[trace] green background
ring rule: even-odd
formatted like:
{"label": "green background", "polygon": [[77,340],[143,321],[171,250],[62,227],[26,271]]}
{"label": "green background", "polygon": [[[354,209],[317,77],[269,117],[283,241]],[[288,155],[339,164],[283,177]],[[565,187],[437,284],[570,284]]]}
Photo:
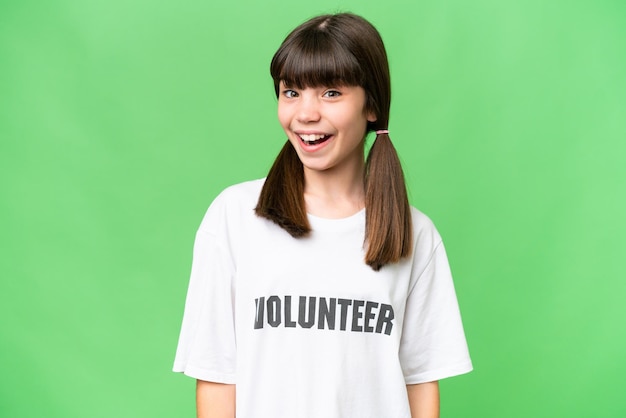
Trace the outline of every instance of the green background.
{"label": "green background", "polygon": [[475,372],[442,382],[442,417],[626,417],[626,275],[624,270],[626,223],[626,3],[620,0],[476,0],[264,2],[104,0],[0,1],[0,278],[0,417],[194,417],[194,380],[170,372],[181,320],[195,230],[213,197],[228,184],[264,176],[285,138],[275,118],[276,103],[268,70],[270,57],[291,28],[317,13],[349,10],[363,15],[379,27],[388,48],[394,89],[390,129],[406,170],[412,203],[434,218],[447,244]]}

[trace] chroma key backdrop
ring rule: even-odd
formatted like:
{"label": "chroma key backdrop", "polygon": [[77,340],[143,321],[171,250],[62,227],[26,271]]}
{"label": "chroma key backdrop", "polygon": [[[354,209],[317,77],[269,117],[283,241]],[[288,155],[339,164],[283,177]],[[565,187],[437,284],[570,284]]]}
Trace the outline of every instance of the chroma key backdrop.
{"label": "chroma key backdrop", "polygon": [[[21,0],[0,2],[0,363],[0,417],[94,418],[194,417],[194,380],[171,372],[189,276],[194,234],[209,203],[227,185],[264,176],[286,137],[276,119],[276,102],[268,69],[271,57],[288,31],[309,17],[326,12],[351,11],[370,19],[379,28],[389,52],[393,87],[390,132],[403,161],[412,203],[435,221],[446,243],[475,371],[442,382],[442,417],[499,418],[626,417],[626,220],[626,2],[613,0],[454,0],[390,1],[324,0],[313,2],[258,1]],[[380,329],[382,339],[391,313],[382,312]]]}

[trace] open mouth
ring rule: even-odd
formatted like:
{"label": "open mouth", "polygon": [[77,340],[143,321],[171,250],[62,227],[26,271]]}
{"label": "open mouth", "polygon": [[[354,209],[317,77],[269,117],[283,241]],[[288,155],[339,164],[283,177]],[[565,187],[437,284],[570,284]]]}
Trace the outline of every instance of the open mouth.
{"label": "open mouth", "polygon": [[304,144],[309,146],[321,144],[322,143],[329,139],[331,135],[317,134],[309,134],[311,135],[304,134],[300,134],[299,136]]}

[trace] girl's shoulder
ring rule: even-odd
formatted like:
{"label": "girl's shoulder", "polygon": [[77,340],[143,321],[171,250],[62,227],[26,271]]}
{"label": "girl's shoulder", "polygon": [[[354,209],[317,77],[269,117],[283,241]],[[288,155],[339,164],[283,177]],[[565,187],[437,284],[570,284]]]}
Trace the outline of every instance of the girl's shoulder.
{"label": "girl's shoulder", "polygon": [[414,233],[419,233],[423,231],[436,232],[436,228],[431,218],[415,207],[411,206],[411,217],[413,228]]}
{"label": "girl's shoulder", "polygon": [[212,229],[217,225],[221,225],[226,222],[230,223],[237,222],[243,217],[248,217],[253,215],[258,199],[259,195],[264,183],[265,179],[258,179],[231,185],[220,192],[210,205],[200,225],[200,229],[208,228]]}
{"label": "girl's shoulder", "polygon": [[222,190],[213,201],[209,207],[209,211],[224,207],[232,209],[241,206],[255,208],[259,195],[266,179],[262,178],[262,179],[251,180],[229,186]]}
{"label": "girl's shoulder", "polygon": [[416,208],[411,206],[411,214],[413,233],[414,252],[425,253],[429,254],[442,244],[442,239],[433,221],[425,214]]}
{"label": "girl's shoulder", "polygon": [[266,178],[261,178],[240,183],[229,186],[219,193],[211,205],[227,202],[246,202],[252,200],[256,203]]}

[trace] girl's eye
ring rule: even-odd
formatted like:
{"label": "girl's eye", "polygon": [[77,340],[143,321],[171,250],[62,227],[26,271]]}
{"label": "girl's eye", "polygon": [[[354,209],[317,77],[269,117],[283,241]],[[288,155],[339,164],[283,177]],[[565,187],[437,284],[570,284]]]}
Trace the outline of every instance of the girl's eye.
{"label": "girl's eye", "polygon": [[297,97],[297,92],[293,91],[295,90],[290,90],[288,89],[283,91],[283,95],[287,98],[292,98]]}
{"label": "girl's eye", "polygon": [[333,90],[329,90],[324,93],[325,98],[326,97],[328,97],[333,98],[341,96],[341,94],[339,91]]}

